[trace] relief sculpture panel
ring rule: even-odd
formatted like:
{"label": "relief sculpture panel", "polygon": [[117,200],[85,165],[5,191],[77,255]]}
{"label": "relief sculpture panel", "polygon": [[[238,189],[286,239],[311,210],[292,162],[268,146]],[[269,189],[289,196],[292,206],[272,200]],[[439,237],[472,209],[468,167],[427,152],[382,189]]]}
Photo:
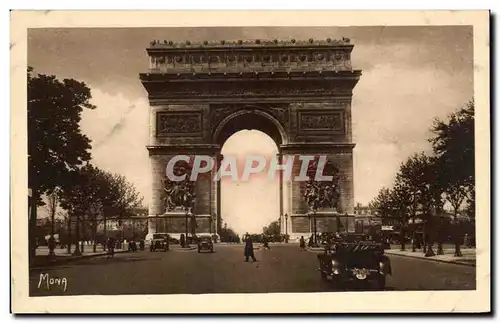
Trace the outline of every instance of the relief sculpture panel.
{"label": "relief sculpture panel", "polygon": [[202,123],[202,112],[161,112],[157,114],[157,136],[202,136],[202,132],[203,128]]}
{"label": "relief sculpture panel", "polygon": [[344,134],[344,111],[298,111],[298,124],[299,132],[324,132],[338,134]]}

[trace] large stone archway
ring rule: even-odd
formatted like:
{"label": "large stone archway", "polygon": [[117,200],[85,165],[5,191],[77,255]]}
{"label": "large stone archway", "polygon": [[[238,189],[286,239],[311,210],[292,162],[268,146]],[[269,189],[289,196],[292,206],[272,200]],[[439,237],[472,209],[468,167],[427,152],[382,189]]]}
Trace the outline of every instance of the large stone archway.
{"label": "large stone archway", "polygon": [[[329,39],[324,41],[269,41],[229,42],[195,44],[153,41],[147,50],[150,60],[150,71],[139,76],[148,93],[150,105],[150,142],[148,146],[152,173],[152,199],[149,206],[149,216],[164,216],[150,223],[149,233],[166,231],[175,235],[185,231],[187,219],[180,210],[165,210],[165,171],[168,161],[175,155],[208,155],[220,162],[220,149],[227,138],[241,129],[257,129],[267,134],[276,142],[282,159],[288,155],[326,155],[339,171],[339,203],[335,212],[353,214],[353,152],[351,112],[352,92],[362,72],[351,68],[352,45],[347,38],[339,41]],[[290,235],[304,235],[310,233],[310,210],[304,196],[306,182],[280,182],[280,214]],[[220,183],[213,181],[209,175],[198,179],[195,186],[196,201],[192,210],[198,232],[216,231],[220,213]],[[316,213],[318,217],[317,231],[331,230],[339,222],[333,220],[331,209],[321,208]],[[300,164],[294,164],[293,175],[299,175]]]}

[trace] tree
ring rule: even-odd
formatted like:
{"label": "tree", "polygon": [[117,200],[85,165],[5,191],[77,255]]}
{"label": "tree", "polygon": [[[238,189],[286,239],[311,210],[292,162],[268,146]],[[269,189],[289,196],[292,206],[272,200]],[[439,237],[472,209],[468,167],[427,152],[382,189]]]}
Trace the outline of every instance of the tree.
{"label": "tree", "polygon": [[394,214],[398,217],[401,224],[400,229],[400,235],[401,251],[405,251],[406,239],[406,232],[408,221],[409,210],[411,203],[410,198],[410,194],[407,190],[402,184],[403,183],[396,182],[391,195],[391,199],[393,206],[393,210]]}
{"label": "tree", "polygon": [[369,203],[369,208],[376,211],[382,219],[393,216],[393,212],[394,206],[392,198],[392,191],[388,188],[383,187],[379,192],[375,199]]}
{"label": "tree", "polygon": [[439,183],[445,194],[445,198],[451,205],[453,209],[454,228],[453,232],[455,247],[455,256],[461,256],[460,245],[460,236],[457,216],[459,211],[463,204],[467,202],[475,207],[475,164],[474,127],[474,100],[470,100],[466,105],[450,115],[446,121],[436,119],[431,130],[434,136],[429,140],[432,144],[439,168]]}
{"label": "tree", "polygon": [[79,123],[83,109],[95,109],[94,105],[90,104],[91,94],[90,90],[85,83],[70,79],[59,80],[55,77],[41,74],[33,75],[33,69],[29,67],[27,72],[28,86],[27,92],[28,142],[28,185],[32,190],[32,204],[30,218],[30,256],[33,257],[35,253],[35,246],[33,236],[33,231],[36,224],[36,206],[44,204],[42,197],[46,192],[68,184],[69,174],[85,162],[91,159],[91,147],[89,138],[81,132]]}
{"label": "tree", "polygon": [[280,226],[278,222],[279,221],[274,221],[269,224],[269,225],[264,227],[263,230],[263,235],[272,237],[274,240],[278,240],[280,238],[281,232]]}
{"label": "tree", "polygon": [[83,167],[70,173],[71,177],[70,184],[61,190],[61,206],[68,211],[70,217],[74,216],[76,221],[76,230],[75,235],[77,244],[74,253],[76,255],[81,254],[79,243],[80,239],[80,221],[85,219],[89,214],[91,212],[95,211],[99,193],[98,172],[92,165],[88,164]]}
{"label": "tree", "polygon": [[[413,227],[412,234],[413,238],[412,251],[415,251],[415,242],[416,238],[415,234],[416,218],[417,213],[420,212],[425,223],[430,224],[429,217],[435,214],[435,210],[440,204],[440,196],[441,192],[437,184],[436,174],[434,160],[423,153],[418,153],[408,158],[406,162],[402,163],[396,178],[396,184],[407,193],[408,202],[407,204],[408,214],[411,218]],[[424,253],[425,251],[425,240],[424,242]],[[426,226],[424,223],[424,231]],[[424,233],[424,239],[426,234]]]}
{"label": "tree", "polygon": [[[95,240],[97,224],[101,217],[105,221],[107,217],[112,216],[119,218],[129,217],[135,215],[134,212],[142,203],[142,197],[140,197],[133,184],[129,183],[124,176],[107,172],[88,164],[78,170],[72,173],[73,177],[72,181],[73,185],[62,191],[61,196],[62,206],[75,216],[77,227],[76,232],[77,242],[79,238],[79,228],[80,220],[90,219],[92,224],[92,232],[94,239],[94,251],[96,247]],[[78,248],[74,253],[79,253]]]}

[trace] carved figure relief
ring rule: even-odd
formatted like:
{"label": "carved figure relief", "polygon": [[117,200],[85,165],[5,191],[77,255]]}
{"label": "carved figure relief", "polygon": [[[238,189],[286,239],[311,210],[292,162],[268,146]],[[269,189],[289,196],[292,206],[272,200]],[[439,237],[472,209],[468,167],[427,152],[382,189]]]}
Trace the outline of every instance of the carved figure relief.
{"label": "carved figure relief", "polygon": [[157,131],[158,135],[168,135],[177,134],[181,135],[183,134],[187,135],[200,134],[202,131],[202,121],[200,113],[177,113],[167,112],[165,113],[158,113],[157,118]]}
{"label": "carved figure relief", "polygon": [[332,181],[315,181],[315,175],[318,164],[318,160],[314,160],[310,164],[307,172],[309,180],[306,185],[303,197],[307,203],[309,210],[315,213],[318,209],[325,208],[331,208],[338,212],[338,207],[340,196],[339,184],[340,180],[339,171],[331,162],[327,161],[323,173],[324,176],[331,176],[333,177]]}
{"label": "carved figure relief", "polygon": [[211,119],[210,124],[211,122],[211,127],[214,128],[227,116],[231,114],[232,112],[237,111],[231,106],[225,106],[221,107],[217,107],[212,110],[211,111]]}
{"label": "carved figure relief", "polygon": [[195,191],[195,182],[188,179],[191,173],[191,166],[187,162],[179,161],[174,167],[173,173],[177,176],[181,176],[185,173],[187,179],[180,182],[172,181],[168,178],[164,180],[164,204],[165,212],[172,211],[177,208],[181,208],[184,210],[191,210],[194,206],[196,198]]}
{"label": "carved figure relief", "polygon": [[341,111],[335,110],[337,111],[324,111],[317,110],[315,111],[298,111],[298,118],[299,132],[322,131],[330,133],[336,133],[341,134],[344,130],[344,113]]}
{"label": "carved figure relief", "polygon": [[317,128],[326,129],[332,129],[337,130],[341,129],[342,124],[341,119],[340,112],[339,114],[321,115],[314,115],[302,114],[300,122],[301,122],[301,127],[311,129]]}
{"label": "carved figure relief", "polygon": [[289,119],[289,111],[287,106],[274,106],[276,107],[271,107],[269,108],[269,112],[278,119],[281,123],[285,124],[288,123]]}

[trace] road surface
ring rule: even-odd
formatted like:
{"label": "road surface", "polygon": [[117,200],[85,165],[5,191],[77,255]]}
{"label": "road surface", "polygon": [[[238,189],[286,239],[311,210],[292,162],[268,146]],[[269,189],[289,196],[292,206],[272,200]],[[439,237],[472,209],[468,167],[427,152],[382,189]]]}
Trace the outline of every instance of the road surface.
{"label": "road surface", "polygon": [[[271,250],[259,250],[255,252],[258,262],[244,262],[243,253],[243,245],[225,245],[215,244],[215,253],[199,253],[195,250],[191,251],[172,250],[168,252],[157,252],[141,251],[134,253],[117,254],[113,260],[102,257],[84,259],[50,268],[32,270],[30,274],[30,296],[77,295],[156,294],[246,293],[301,292],[322,292],[335,291],[328,282],[321,281],[317,268],[316,252],[300,251],[297,245],[273,245]],[[475,289],[475,268],[459,265],[449,264],[397,256],[390,256],[392,262],[393,276],[387,279],[387,290],[468,290]],[[42,276],[43,284],[39,284]]]}

